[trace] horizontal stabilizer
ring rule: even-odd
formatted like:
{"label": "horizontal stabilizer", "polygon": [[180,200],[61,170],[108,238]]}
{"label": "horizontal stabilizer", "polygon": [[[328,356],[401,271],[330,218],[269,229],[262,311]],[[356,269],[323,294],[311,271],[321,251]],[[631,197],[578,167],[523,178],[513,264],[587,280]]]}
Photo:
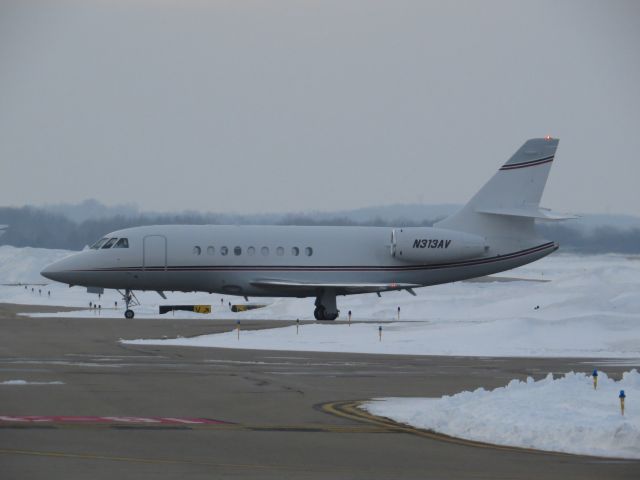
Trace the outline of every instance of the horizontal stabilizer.
{"label": "horizontal stabilizer", "polygon": [[477,208],[475,212],[494,215],[500,215],[530,218],[548,221],[559,221],[579,218],[577,215],[554,212],[549,209],[533,206],[530,208],[523,207],[503,208]]}
{"label": "horizontal stabilizer", "polygon": [[322,289],[328,289],[335,290],[337,294],[358,293],[370,293],[404,289],[407,290],[420,287],[420,284],[400,283],[320,283],[300,282],[272,279],[266,279],[251,282],[252,286],[262,287],[266,289],[274,289],[296,291],[301,293],[310,292],[315,292]]}

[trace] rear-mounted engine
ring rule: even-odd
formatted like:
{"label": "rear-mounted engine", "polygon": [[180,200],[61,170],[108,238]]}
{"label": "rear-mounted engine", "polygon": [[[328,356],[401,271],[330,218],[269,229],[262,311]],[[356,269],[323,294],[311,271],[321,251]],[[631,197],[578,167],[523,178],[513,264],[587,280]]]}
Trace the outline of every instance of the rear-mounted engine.
{"label": "rear-mounted engine", "polygon": [[488,248],[485,238],[475,235],[451,230],[427,227],[394,228],[391,233],[391,240],[390,253],[394,258],[410,262],[417,262],[436,263],[474,258],[482,256]]}

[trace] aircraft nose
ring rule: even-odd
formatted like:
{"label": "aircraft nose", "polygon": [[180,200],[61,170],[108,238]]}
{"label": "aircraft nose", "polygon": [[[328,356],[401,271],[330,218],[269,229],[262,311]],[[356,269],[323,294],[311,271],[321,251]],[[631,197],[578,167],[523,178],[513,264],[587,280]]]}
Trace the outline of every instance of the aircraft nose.
{"label": "aircraft nose", "polygon": [[56,263],[58,263],[59,262],[54,262],[54,263],[47,266],[40,272],[41,275],[46,278],[52,280],[57,281],[57,279],[58,275],[56,275],[58,272],[55,267]]}
{"label": "aircraft nose", "polygon": [[60,260],[50,264],[43,269],[40,273],[42,276],[48,279],[64,283],[68,283],[66,280],[67,274],[67,270],[64,260]]}

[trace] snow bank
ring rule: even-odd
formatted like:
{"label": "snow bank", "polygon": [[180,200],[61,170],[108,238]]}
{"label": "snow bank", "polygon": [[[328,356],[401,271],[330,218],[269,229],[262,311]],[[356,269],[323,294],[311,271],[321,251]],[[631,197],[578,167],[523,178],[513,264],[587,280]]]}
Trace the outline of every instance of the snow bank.
{"label": "snow bank", "polygon": [[[588,455],[640,459],[640,374],[634,369],[623,374],[622,379],[615,381],[600,371],[598,389],[594,391],[591,377],[585,374],[571,372],[555,380],[551,374],[538,382],[529,377],[526,381],[512,380],[507,386],[488,391],[482,388],[439,398],[383,398],[366,403],[363,408],[375,415],[387,417],[395,421],[453,436],[488,443]],[[624,390],[626,395],[625,416],[620,415],[619,390]]]}
{"label": "snow bank", "polygon": [[[640,334],[637,321],[599,317],[586,319],[571,319],[555,322],[542,322],[531,319],[520,319],[480,322],[476,321],[436,322],[397,322],[389,324],[379,324],[370,322],[347,325],[306,324],[299,327],[299,334],[296,334],[296,326],[259,330],[241,331],[239,341],[236,331],[185,338],[122,340],[128,344],[253,349],[289,351],[318,351],[387,354],[528,357],[561,357],[640,358]],[[378,326],[382,326],[382,341],[379,340]]]}
{"label": "snow bank", "polygon": [[40,275],[45,266],[59,260],[76,252],[64,250],[58,250],[24,247],[26,248],[17,248],[12,246],[2,245],[0,248],[0,284],[15,283],[47,283],[50,281]]}

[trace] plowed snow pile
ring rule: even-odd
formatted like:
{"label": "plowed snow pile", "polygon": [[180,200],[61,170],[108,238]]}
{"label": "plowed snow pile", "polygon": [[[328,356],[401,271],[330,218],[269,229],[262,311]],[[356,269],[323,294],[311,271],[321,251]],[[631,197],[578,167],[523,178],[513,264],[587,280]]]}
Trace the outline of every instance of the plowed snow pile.
{"label": "plowed snow pile", "polygon": [[[439,398],[383,398],[366,403],[363,408],[375,415],[386,417],[398,422],[456,437],[488,443],[588,455],[640,459],[640,374],[634,369],[624,374],[618,382],[601,372],[598,378],[598,389],[594,390],[591,376],[572,372],[555,380],[551,374],[538,382],[528,377],[526,381],[512,380],[507,386],[488,391],[482,388]],[[624,416],[620,413],[619,390],[624,390],[627,397]]]}

